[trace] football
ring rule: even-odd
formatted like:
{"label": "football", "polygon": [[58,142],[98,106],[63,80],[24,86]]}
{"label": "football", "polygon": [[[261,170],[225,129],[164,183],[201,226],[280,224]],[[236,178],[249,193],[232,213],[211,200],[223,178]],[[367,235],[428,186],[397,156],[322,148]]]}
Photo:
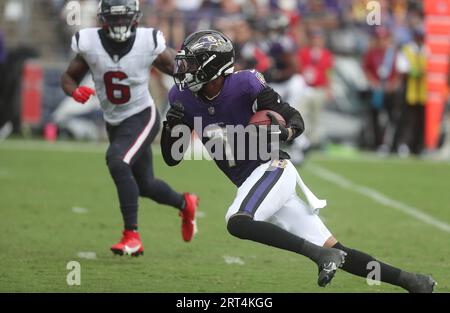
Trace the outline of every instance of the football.
{"label": "football", "polygon": [[286,122],[284,118],[278,113],[274,111],[270,110],[260,110],[262,111],[257,111],[251,118],[249,122],[249,124],[258,125],[269,125],[271,124],[271,120],[267,115],[267,113],[270,113],[275,116],[275,117],[278,121],[283,127],[286,127]]}

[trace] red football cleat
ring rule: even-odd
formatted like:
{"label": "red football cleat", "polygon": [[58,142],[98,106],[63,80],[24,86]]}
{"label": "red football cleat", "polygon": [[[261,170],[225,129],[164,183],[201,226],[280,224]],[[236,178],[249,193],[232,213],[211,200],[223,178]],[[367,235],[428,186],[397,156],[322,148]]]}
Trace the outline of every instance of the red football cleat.
{"label": "red football cleat", "polygon": [[185,193],[184,196],[186,205],[184,209],[179,212],[179,214],[182,218],[182,223],[181,227],[183,240],[187,242],[191,241],[194,235],[197,231],[195,217],[196,210],[198,206],[199,199],[195,194]]}
{"label": "red football cleat", "polygon": [[127,255],[136,256],[143,255],[144,249],[140,236],[139,232],[135,231],[125,230],[124,229],[122,238],[120,242],[116,244],[111,247],[111,251],[116,255]]}

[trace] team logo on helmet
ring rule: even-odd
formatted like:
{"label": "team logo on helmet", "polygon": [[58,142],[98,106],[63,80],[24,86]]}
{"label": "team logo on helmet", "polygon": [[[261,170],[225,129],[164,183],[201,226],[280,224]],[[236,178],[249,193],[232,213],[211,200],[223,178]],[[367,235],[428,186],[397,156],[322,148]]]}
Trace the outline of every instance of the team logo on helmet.
{"label": "team logo on helmet", "polygon": [[174,77],[176,83],[180,90],[189,89],[194,92],[198,92],[204,84],[213,80],[222,75],[227,75],[233,73],[234,69],[234,49],[231,40],[221,33],[213,30],[195,32],[187,37],[175,59],[176,63]]}

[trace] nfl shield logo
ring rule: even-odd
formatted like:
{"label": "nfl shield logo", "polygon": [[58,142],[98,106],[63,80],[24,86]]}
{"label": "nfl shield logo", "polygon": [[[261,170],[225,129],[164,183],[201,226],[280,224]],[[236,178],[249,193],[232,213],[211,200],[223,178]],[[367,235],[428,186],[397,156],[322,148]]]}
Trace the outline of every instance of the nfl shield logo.
{"label": "nfl shield logo", "polygon": [[215,108],[213,107],[209,107],[208,110],[209,115],[215,115]]}

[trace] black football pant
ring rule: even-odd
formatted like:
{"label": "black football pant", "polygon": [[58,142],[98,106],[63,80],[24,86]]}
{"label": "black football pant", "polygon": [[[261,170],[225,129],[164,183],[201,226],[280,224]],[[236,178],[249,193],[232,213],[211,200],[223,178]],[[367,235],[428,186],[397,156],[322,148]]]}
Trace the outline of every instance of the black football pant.
{"label": "black football pant", "polygon": [[184,196],[171,189],[171,187],[161,180],[154,178],[152,158],[151,144],[155,138],[160,128],[160,120],[159,115],[155,107],[145,109],[145,110],[124,120],[118,125],[106,124],[110,144],[106,154],[106,159],[109,170],[117,189],[122,214],[124,222],[125,228],[129,230],[137,229],[137,224],[138,200],[139,196],[149,198],[159,203],[169,205],[182,210],[184,200]]}

